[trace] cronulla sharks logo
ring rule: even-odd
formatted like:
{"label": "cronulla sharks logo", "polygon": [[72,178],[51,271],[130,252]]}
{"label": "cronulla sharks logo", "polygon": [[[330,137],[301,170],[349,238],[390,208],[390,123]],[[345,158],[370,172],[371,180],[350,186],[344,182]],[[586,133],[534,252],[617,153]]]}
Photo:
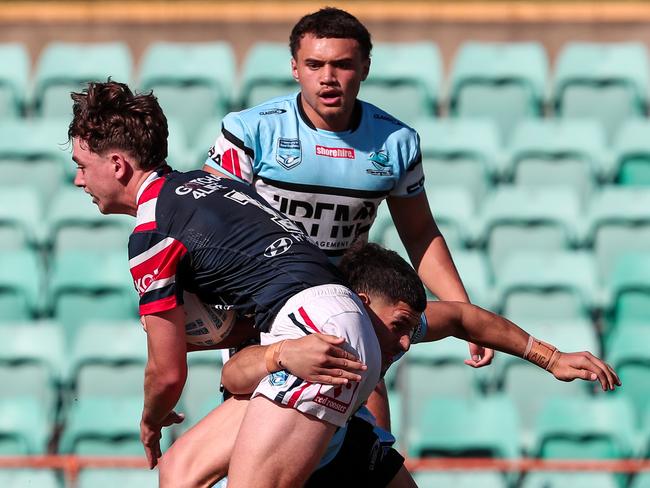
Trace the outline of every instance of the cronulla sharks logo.
{"label": "cronulla sharks logo", "polygon": [[301,163],[301,143],[299,139],[295,138],[279,138],[278,141],[276,155],[276,161],[286,169],[292,169]]}
{"label": "cronulla sharks logo", "polygon": [[368,159],[372,164],[374,168],[370,168],[365,171],[369,174],[380,176],[391,176],[393,173],[388,154],[384,149],[375,152],[371,152],[368,157]]}

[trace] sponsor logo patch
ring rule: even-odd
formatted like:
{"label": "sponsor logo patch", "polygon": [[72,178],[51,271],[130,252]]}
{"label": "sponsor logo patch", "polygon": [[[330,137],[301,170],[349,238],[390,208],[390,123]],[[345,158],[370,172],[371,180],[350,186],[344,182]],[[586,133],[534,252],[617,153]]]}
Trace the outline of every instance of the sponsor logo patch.
{"label": "sponsor logo patch", "polygon": [[259,112],[259,115],[265,116],[268,115],[277,115],[286,113],[286,109],[276,108],[274,109],[267,110],[265,111]]}
{"label": "sponsor logo patch", "polygon": [[292,169],[301,163],[301,143],[299,139],[295,138],[279,138],[278,141],[276,155],[276,161],[287,169]]}
{"label": "sponsor logo patch", "polygon": [[285,385],[288,378],[288,374],[286,370],[282,370],[272,373],[268,376],[268,380],[271,385],[276,387]]}
{"label": "sponsor logo patch", "polygon": [[314,402],[341,413],[345,413],[347,411],[351,404],[359,384],[357,383],[353,384],[348,383],[348,384],[335,387],[322,385],[318,393],[314,398]]}
{"label": "sponsor logo patch", "polygon": [[383,120],[399,126],[403,126],[405,125],[392,117],[386,115],[380,114],[374,114],[373,117],[374,119]]}
{"label": "sponsor logo patch", "polygon": [[327,147],[319,145],[315,146],[316,155],[326,157],[332,158],[347,159],[355,159],[355,150],[352,148],[345,148]]}
{"label": "sponsor logo patch", "polygon": [[278,239],[268,246],[264,252],[264,256],[269,257],[274,257],[283,254],[289,250],[293,243],[291,239],[286,237]]}

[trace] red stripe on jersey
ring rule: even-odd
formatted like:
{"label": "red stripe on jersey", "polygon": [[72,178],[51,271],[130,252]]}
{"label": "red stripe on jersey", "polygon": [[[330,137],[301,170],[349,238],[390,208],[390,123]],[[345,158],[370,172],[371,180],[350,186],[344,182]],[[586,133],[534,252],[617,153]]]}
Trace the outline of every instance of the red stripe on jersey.
{"label": "red stripe on jersey", "polygon": [[305,389],[311,385],[311,383],[310,382],[306,382],[303,386],[292,394],[286,406],[293,407]]}
{"label": "red stripe on jersey", "polygon": [[321,332],[315,325],[311,319],[307,314],[303,307],[300,307],[298,311],[303,319],[307,325],[317,333],[321,333]]}
{"label": "red stripe on jersey", "polygon": [[239,160],[239,156],[236,150],[232,148],[230,148],[223,153],[222,160],[222,167],[233,174],[239,178],[243,177],[242,176],[241,168]]}
{"label": "red stripe on jersey", "polygon": [[152,199],[157,198],[165,182],[166,181],[164,177],[159,177],[152,182],[143,192],[140,197],[139,201],[137,202],[139,206],[140,205]]}
{"label": "red stripe on jersey", "polygon": [[165,247],[158,252],[139,264],[131,267],[131,273],[134,281],[134,285],[141,297],[152,283],[157,280],[168,278],[176,274],[178,264],[187,251],[186,247],[181,242],[174,239]]}
{"label": "red stripe on jersey", "polygon": [[156,224],[155,220],[150,222],[146,222],[142,224],[135,227],[133,232],[142,232],[156,229]]}
{"label": "red stripe on jersey", "polygon": [[166,297],[153,302],[138,306],[140,315],[146,315],[158,313],[173,309],[178,305],[175,294],[171,296]]}

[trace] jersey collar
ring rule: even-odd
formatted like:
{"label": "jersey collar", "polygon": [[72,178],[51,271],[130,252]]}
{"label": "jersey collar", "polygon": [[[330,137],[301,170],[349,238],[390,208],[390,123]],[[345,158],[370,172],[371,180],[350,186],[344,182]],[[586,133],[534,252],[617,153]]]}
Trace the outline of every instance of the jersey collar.
{"label": "jersey collar", "polygon": [[[362,106],[358,98],[355,102],[355,106],[352,114],[349,132],[354,132],[359,126],[361,122],[362,114]],[[318,130],[315,126],[304,111],[301,101],[301,93],[298,93],[296,101],[300,117],[307,126],[314,130]]]}
{"label": "jersey collar", "polygon": [[136,205],[140,205],[144,192],[156,181],[171,171],[171,166],[164,164],[151,172],[151,173],[142,184],[138,190],[136,198]]}

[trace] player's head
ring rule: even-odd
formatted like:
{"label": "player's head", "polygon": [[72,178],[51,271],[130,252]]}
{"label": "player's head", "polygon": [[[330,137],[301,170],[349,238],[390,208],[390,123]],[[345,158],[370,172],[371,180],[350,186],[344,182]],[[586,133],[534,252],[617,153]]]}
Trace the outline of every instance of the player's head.
{"label": "player's head", "polygon": [[307,15],[300,19],[291,32],[290,41],[292,71],[294,78],[300,83],[303,106],[307,115],[318,128],[339,131],[348,130],[361,82],[366,79],[369,71],[372,45],[369,32],[361,22],[350,14],[342,10],[328,7]]}
{"label": "player's head", "polygon": [[123,207],[123,192],[135,173],[148,172],[164,164],[167,156],[167,121],[155,97],[151,94],[133,94],[127,85],[108,80],[108,82],[91,82],[82,92],[70,94],[73,101],[73,118],[68,130],[68,136],[73,148],[73,161],[78,164],[74,183],[90,194],[102,213],[127,213]]}
{"label": "player's head", "polygon": [[352,289],[360,295],[373,321],[382,351],[385,368],[389,365],[394,357],[408,350],[412,333],[419,322],[420,316],[426,307],[426,295],[421,281],[414,269],[394,251],[387,250],[376,244],[357,242],[342,258],[340,268]]}
{"label": "player's head", "polygon": [[304,16],[295,24],[290,35],[290,49],[293,58],[296,58],[302,39],[305,35],[310,34],[317,38],[348,39],[352,39],[356,40],[362,59],[369,59],[372,48],[371,35],[365,26],[355,17],[346,11],[336,8],[330,7],[326,7],[315,12]]}

